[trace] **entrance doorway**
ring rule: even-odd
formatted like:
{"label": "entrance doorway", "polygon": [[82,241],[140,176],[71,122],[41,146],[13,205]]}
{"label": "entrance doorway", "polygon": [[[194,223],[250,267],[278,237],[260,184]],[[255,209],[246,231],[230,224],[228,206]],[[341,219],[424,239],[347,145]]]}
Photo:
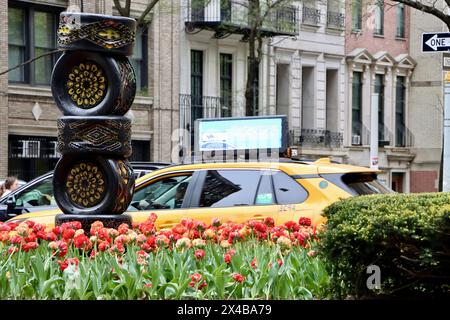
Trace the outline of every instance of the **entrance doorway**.
{"label": "entrance doorway", "polygon": [[397,172],[393,172],[392,174],[391,185],[391,189],[396,192],[401,193],[405,192],[404,191],[404,181],[405,173]]}

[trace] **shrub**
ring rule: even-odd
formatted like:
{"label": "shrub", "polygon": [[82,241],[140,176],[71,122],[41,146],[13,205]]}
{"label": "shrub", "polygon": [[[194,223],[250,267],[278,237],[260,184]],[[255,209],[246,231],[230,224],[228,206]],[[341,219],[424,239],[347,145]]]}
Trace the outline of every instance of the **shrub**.
{"label": "shrub", "polygon": [[[326,230],[320,234],[320,251],[328,262],[332,289],[336,296],[340,298],[351,296],[372,298],[377,297],[432,297],[448,295],[450,291],[450,193],[430,193],[410,195],[400,194],[353,197],[333,204],[323,211],[328,220]],[[371,265],[377,265],[381,271],[381,289],[368,290],[367,283],[372,273],[366,269]]]}

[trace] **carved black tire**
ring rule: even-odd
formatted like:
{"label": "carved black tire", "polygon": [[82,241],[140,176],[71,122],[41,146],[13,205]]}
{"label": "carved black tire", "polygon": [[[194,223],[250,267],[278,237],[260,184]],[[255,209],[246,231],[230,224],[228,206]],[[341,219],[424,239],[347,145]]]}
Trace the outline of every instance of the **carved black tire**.
{"label": "carved black tire", "polygon": [[116,57],[108,56],[93,52],[74,51],[64,53],[58,60],[53,70],[51,82],[52,93],[56,104],[63,114],[69,116],[93,116],[116,115],[122,116],[126,114],[132,105],[136,91],[136,81],[134,71],[128,59],[123,57]]}
{"label": "carved black tire", "polygon": [[124,159],[113,159],[95,155],[84,154],[64,156],[59,160],[54,170],[53,185],[55,199],[60,209],[66,214],[97,215],[115,215],[123,213],[128,207],[132,199],[134,191],[134,176],[133,171],[128,161]]}
{"label": "carved black tire", "polygon": [[78,50],[97,51],[108,54],[117,54],[127,56],[133,55],[133,49],[136,30],[136,20],[124,17],[112,16],[84,13],[62,12],[60,15],[60,21],[57,33],[58,39],[58,48],[62,48],[70,50]]}
{"label": "carved black tire", "polygon": [[122,116],[97,116],[89,117],[68,116],[59,118],[57,122],[58,130],[58,142],[57,149],[63,155],[77,153],[90,153],[101,154],[113,157],[128,157],[132,154],[131,139],[131,123],[130,119]]}

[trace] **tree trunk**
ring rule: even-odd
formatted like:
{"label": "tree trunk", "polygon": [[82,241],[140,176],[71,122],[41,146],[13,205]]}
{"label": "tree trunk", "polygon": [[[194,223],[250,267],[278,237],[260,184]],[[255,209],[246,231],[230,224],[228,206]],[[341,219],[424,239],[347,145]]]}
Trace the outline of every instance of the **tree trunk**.
{"label": "tree trunk", "polygon": [[256,39],[254,36],[249,38],[249,47],[250,51],[248,63],[246,89],[245,93],[246,105],[246,116],[251,116],[255,115],[257,105],[258,101],[257,102],[258,97],[257,94],[258,90],[257,89],[259,73],[259,68],[260,60],[255,54],[255,45]]}
{"label": "tree trunk", "polygon": [[247,79],[245,95],[246,105],[246,116],[251,116],[255,115],[258,107],[258,90],[257,86],[259,85],[259,67],[261,59],[261,46],[262,40],[259,31],[262,25],[261,22],[261,13],[259,0],[249,0],[249,23],[250,31],[248,39],[249,47],[249,54],[247,74]]}

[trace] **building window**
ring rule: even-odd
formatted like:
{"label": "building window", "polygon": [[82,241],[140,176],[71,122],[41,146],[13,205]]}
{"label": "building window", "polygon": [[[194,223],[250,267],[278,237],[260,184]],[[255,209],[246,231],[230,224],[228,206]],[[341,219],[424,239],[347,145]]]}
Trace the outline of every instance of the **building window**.
{"label": "building window", "polygon": [[[56,49],[56,33],[59,13],[63,9],[52,7],[45,7],[37,5],[31,5],[27,6],[21,3],[20,7],[13,5],[8,7],[8,50],[9,68],[14,67],[34,57],[36,57]],[[21,67],[9,73],[9,82],[24,83],[34,85],[49,85],[53,66],[56,62],[58,55],[54,54],[40,58],[34,62]]]}
{"label": "building window", "polygon": [[353,1],[352,2],[352,29],[353,31],[357,31],[361,30],[362,20],[362,7],[361,0],[355,0]]}
{"label": "building window", "polygon": [[352,144],[359,145],[361,144],[362,118],[362,72],[353,72],[352,93]]}
{"label": "building window", "polygon": [[375,5],[375,27],[374,34],[379,35],[383,35],[384,33],[384,0],[377,0],[377,2]]}
{"label": "building window", "polygon": [[378,137],[379,141],[384,141],[385,139],[384,117],[384,75],[380,74],[376,74],[375,79],[375,83],[374,92],[379,95],[378,96]]}
{"label": "building window", "polygon": [[327,27],[332,28],[340,29],[344,29],[345,27],[345,16],[341,11],[341,0],[329,0],[327,3]]}
{"label": "building window", "polygon": [[132,148],[132,152],[133,150],[131,157],[128,159],[131,161],[150,161],[150,141],[132,140],[131,142]]}
{"label": "building window", "polygon": [[207,4],[205,0],[192,0],[191,3],[191,21],[204,21],[205,19],[205,8]]}
{"label": "building window", "polygon": [[[8,54],[9,68],[16,66],[25,61],[25,51],[26,47],[25,34],[25,23],[26,19],[24,10],[17,8],[8,8]],[[21,67],[8,73],[9,81],[14,82],[25,82],[24,67]]]}
{"label": "building window", "polygon": [[231,117],[232,99],[232,54],[226,54],[220,53],[220,87],[221,109],[221,117]]}
{"label": "building window", "polygon": [[134,46],[133,55],[130,60],[135,72],[136,78],[136,89],[138,95],[148,95],[147,80],[147,33],[141,30],[137,30],[136,35]]}
{"label": "building window", "polygon": [[396,116],[395,120],[396,134],[396,147],[405,147],[405,137],[406,139],[405,133],[406,129],[405,124],[405,94],[406,90],[405,83],[405,76],[398,76],[396,83]]}
{"label": "building window", "polygon": [[191,50],[191,118],[192,124],[197,118],[202,118],[203,114],[203,51],[195,50]]}
{"label": "building window", "polygon": [[397,4],[397,28],[396,37],[401,38],[405,38],[405,9],[404,4],[399,4],[401,3]]}
{"label": "building window", "polygon": [[224,22],[231,22],[232,12],[232,1],[230,0],[222,0],[221,3],[221,8],[220,12],[221,16],[221,21]]}

